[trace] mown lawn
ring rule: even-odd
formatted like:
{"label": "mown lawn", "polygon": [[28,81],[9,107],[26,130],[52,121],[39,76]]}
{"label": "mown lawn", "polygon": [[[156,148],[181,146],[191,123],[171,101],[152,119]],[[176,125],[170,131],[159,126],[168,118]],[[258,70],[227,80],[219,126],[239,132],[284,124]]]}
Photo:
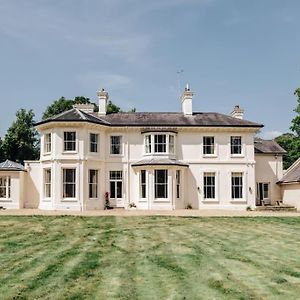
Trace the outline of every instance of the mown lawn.
{"label": "mown lawn", "polygon": [[193,218],[171,217],[73,217],[69,216],[55,217],[17,217],[1,216],[0,221],[0,299],[189,299],[300,299],[300,218],[244,218]]}

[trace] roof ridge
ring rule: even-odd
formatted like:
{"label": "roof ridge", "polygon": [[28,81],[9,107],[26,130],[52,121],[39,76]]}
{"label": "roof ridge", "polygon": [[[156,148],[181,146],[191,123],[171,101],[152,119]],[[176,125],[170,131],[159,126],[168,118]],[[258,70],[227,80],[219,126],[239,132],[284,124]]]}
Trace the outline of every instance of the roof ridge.
{"label": "roof ridge", "polygon": [[86,116],[83,114],[81,110],[75,107],[74,109],[75,109],[78,114],[79,112],[79,114],[81,117],[82,118],[85,120],[87,120]]}

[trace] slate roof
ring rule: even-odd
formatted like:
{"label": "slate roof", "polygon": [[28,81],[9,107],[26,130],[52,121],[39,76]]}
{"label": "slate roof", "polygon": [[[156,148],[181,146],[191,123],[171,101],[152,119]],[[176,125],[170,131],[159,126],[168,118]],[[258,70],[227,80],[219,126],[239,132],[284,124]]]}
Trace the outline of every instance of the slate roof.
{"label": "slate roof", "polygon": [[25,170],[24,166],[18,163],[10,161],[11,160],[7,160],[4,162],[0,163],[0,171],[25,171]]}
{"label": "slate roof", "polygon": [[131,164],[132,167],[152,165],[173,166],[179,166],[188,167],[188,164],[184,163],[174,159],[164,158],[146,158]]}
{"label": "slate roof", "polygon": [[273,140],[264,140],[260,138],[255,138],[254,144],[255,152],[255,153],[272,154],[285,154],[286,152],[280,145]]}
{"label": "slate roof", "polygon": [[98,115],[98,113],[87,113],[75,108],[38,123],[35,125],[39,125],[50,122],[66,122],[70,121],[83,122],[88,122],[110,126],[166,126],[176,126],[199,127],[252,127],[257,128],[262,127],[264,125],[253,122],[236,118],[226,115],[212,112],[194,113],[190,116],[187,116],[182,113],[168,112],[142,112],[120,113],[115,113],[104,115]]}
{"label": "slate roof", "polygon": [[300,159],[298,159],[286,172],[282,179],[278,182],[279,184],[283,183],[287,183],[300,182]]}

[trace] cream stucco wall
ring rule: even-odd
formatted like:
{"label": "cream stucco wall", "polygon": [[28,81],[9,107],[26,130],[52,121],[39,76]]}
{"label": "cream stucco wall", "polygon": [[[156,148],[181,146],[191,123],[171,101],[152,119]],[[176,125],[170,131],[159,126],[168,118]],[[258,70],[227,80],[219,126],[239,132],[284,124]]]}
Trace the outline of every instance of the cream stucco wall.
{"label": "cream stucco wall", "polygon": [[270,196],[271,204],[274,204],[282,199],[281,190],[280,186],[276,184],[283,176],[283,166],[282,155],[266,154],[256,154],[255,157],[256,162],[255,169],[256,167],[255,174],[255,179],[257,184],[258,182],[265,183],[270,183]]}
{"label": "cream stucco wall", "polygon": [[14,209],[23,208],[24,196],[24,177],[26,176],[26,172],[20,171],[1,171],[0,174],[1,177],[10,177],[11,183],[10,193],[10,197],[5,199],[4,198],[0,198],[0,206],[1,206],[8,209]]}
{"label": "cream stucco wall", "polygon": [[[99,125],[82,123],[52,123],[38,128],[41,134],[41,157],[40,162],[27,162],[28,175],[26,180],[25,207],[38,207],[44,209],[68,209],[72,210],[93,209],[104,209],[104,194],[110,190],[109,171],[123,170],[123,192],[122,199],[118,199],[116,205],[123,207],[128,207],[129,203],[135,203],[140,209],[169,209],[184,208],[188,204],[197,209],[212,208],[231,208],[244,209],[248,206],[255,206],[255,173],[254,140],[255,129],[235,128],[175,128],[178,133],[175,136],[175,155],[145,155],[144,150],[144,137],[142,128],[128,128],[124,127],[114,128]],[[62,169],[69,167],[76,168],[76,198],[67,200],[62,198]],[[168,199],[154,199],[154,169],[168,169]],[[132,167],[131,164],[145,158],[154,156],[176,159],[189,165],[189,167],[169,166],[158,166]],[[216,199],[212,201],[203,200],[203,172],[216,172]],[[243,199],[231,200],[231,172],[243,172]],[[88,169],[97,169],[99,176],[97,199],[88,199]],[[63,151],[63,137],[64,131],[76,131],[77,137],[77,150],[71,153]],[[110,139],[110,135],[122,135],[122,155],[110,155]],[[203,156],[203,136],[214,136],[216,147],[215,155]],[[52,173],[51,198],[44,198],[43,176],[45,168],[50,168]],[[230,155],[230,136],[242,136],[242,154],[234,156]],[[89,153],[89,133],[99,133],[99,153]],[[146,169],[147,199],[140,199],[140,169]],[[47,132],[52,134],[52,153],[44,153],[44,136]],[[175,196],[176,186],[175,177],[176,170],[181,170],[181,192],[179,200]]]}
{"label": "cream stucco wall", "polygon": [[293,184],[283,184],[281,185],[282,191],[282,195],[283,203],[289,205],[294,206],[298,209],[296,210],[300,210],[300,183],[297,183]]}

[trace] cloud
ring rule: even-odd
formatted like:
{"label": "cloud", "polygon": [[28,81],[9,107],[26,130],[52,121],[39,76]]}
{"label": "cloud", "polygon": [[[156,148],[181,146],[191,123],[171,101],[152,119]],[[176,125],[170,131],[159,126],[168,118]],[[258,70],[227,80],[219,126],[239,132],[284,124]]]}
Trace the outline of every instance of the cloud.
{"label": "cloud", "polygon": [[274,130],[275,131],[271,131],[263,132],[261,135],[261,137],[264,139],[274,139],[279,136],[283,134],[282,132]]}

